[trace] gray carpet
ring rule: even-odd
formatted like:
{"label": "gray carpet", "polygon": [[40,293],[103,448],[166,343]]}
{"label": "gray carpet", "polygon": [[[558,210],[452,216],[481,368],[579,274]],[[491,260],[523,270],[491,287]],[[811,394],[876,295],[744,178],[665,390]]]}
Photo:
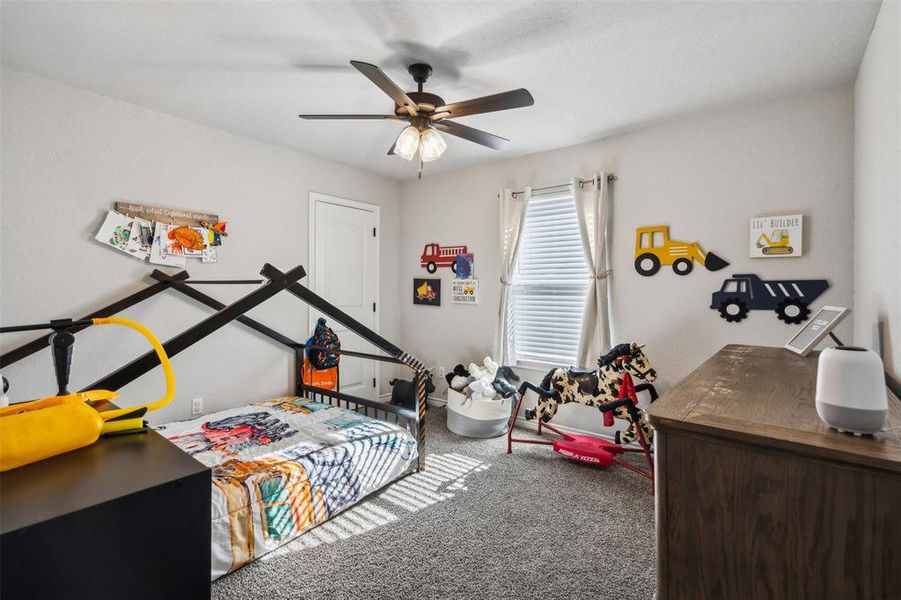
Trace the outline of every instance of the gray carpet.
{"label": "gray carpet", "polygon": [[[223,599],[495,598],[548,599],[556,598],[647,599],[653,597],[655,560],[653,504],[649,481],[619,466],[603,470],[567,461],[544,446],[518,444],[511,455],[506,454],[506,438],[475,440],[455,436],[444,427],[445,409],[429,410],[427,471],[412,475],[371,496],[333,520],[214,583],[212,598]],[[535,435],[520,429],[524,438]]]}

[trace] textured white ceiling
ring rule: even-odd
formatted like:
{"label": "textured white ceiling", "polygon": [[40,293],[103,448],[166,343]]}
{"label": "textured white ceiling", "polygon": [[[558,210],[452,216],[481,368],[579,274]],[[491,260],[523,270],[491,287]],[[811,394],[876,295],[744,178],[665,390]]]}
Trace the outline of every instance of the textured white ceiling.
{"label": "textured white ceiling", "polygon": [[535,107],[462,118],[459,122],[512,139],[507,149],[497,152],[451,137],[443,159],[427,165],[427,173],[594,140],[645,123],[704,108],[848,82],[854,78],[878,9],[878,2],[643,2],[383,1],[363,2],[239,3],[149,2],[2,2],[2,59],[9,66],[273,144],[288,147],[400,179],[416,177],[417,165],[385,154],[402,125],[394,121],[314,122],[298,120],[297,113],[391,112],[392,102],[347,63],[351,58],[379,64],[404,89],[416,89],[405,68],[410,62],[429,61],[435,72],[426,87],[450,102],[526,86],[535,97]]}

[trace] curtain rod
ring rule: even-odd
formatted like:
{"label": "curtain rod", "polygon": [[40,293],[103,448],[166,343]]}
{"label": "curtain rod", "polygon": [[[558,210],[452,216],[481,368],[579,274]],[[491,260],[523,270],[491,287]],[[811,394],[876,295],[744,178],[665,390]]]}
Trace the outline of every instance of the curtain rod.
{"label": "curtain rod", "polygon": [[[531,192],[539,192],[569,185],[569,183],[563,183],[557,185],[547,186],[536,188],[532,188]],[[596,177],[591,179],[576,179],[580,184],[589,183],[595,183]],[[617,180],[617,176],[614,174],[607,174],[607,182],[613,182]],[[512,192],[512,196],[515,197],[524,193],[524,190],[520,191]]]}

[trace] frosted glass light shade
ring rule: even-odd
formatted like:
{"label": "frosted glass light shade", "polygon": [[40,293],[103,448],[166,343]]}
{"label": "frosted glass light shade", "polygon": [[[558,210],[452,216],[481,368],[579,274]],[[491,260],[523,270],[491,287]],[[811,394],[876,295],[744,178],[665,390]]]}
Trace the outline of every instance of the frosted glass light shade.
{"label": "frosted glass light shade", "polygon": [[418,150],[420,143],[420,134],[418,129],[411,125],[403,129],[395,142],[393,149],[394,154],[408,160],[412,160]]}
{"label": "frosted glass light shade", "polygon": [[420,157],[423,162],[427,162],[435,160],[441,157],[446,148],[446,143],[437,131],[431,129],[427,129],[420,135]]}

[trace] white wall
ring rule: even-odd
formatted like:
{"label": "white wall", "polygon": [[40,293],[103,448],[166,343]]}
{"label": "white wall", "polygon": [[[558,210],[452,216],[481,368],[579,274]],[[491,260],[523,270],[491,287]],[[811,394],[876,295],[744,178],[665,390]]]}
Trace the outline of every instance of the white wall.
{"label": "white wall", "polygon": [[[773,312],[754,312],[739,324],[728,324],[709,308],[710,296],[730,273],[755,272],[766,278],[828,278],[833,286],[816,302],[850,306],[852,295],[852,233],[853,101],[851,88],[845,87],[689,117],[603,141],[546,152],[456,172],[429,176],[402,184],[401,284],[409,291],[401,306],[405,347],[428,363],[450,366],[489,354],[496,318],[499,292],[497,191],[503,188],[556,184],[604,170],[618,174],[613,190],[615,213],[613,248],[615,307],[621,340],[641,340],[660,375],[658,390],[666,390],[726,343],[781,345],[798,329],[778,321]],[[475,268],[482,285],[478,307],[451,305],[446,291],[442,307],[414,306],[409,298],[413,277],[426,275],[418,262],[424,243],[434,241],[444,244],[468,244],[475,255]],[[684,279],[665,269],[651,279],[639,276],[632,267],[636,226],[669,223],[674,239],[696,240],[732,263],[726,270],[713,273],[698,268]],[[755,215],[804,213],[807,232],[803,258],[748,259],[748,220]],[[556,423],[584,428],[599,421],[591,408],[569,406],[560,412]],[[442,269],[443,286],[449,286],[450,271]],[[850,340],[850,322],[839,330]]]}
{"label": "white wall", "polygon": [[901,374],[901,248],[901,122],[901,3],[886,0],[882,4],[855,84],[855,187],[854,332],[855,343],[876,349],[874,334],[878,321],[883,323],[885,366],[898,378]]}
{"label": "white wall", "polygon": [[[398,289],[399,187],[393,180],[251,140],[6,68],[2,69],[2,203],[0,209],[0,319],[5,324],[37,322],[59,317],[78,316],[143,287],[141,280],[155,267],[120,254],[91,240],[104,212],[118,199],[216,212],[231,223],[218,265],[188,264],[193,278],[254,278],[265,261],[283,269],[306,263],[308,252],[308,192],[316,191],[381,205],[381,256],[381,330],[388,339],[400,341],[401,317],[394,309]],[[206,412],[288,393],[292,363],[289,353],[240,325],[231,324],[174,359],[178,388],[176,402],[153,416],[156,423],[190,415],[190,397],[204,396]],[[133,332],[95,327],[78,335],[71,388],[77,390],[149,349]],[[211,313],[171,291],[123,313],[148,325],[164,340]],[[48,350],[10,367],[4,374],[12,380],[14,400],[55,393]],[[252,316],[302,341],[308,334],[306,305],[284,292],[251,312]],[[125,404],[152,399],[163,390],[158,369],[123,389]],[[228,303],[254,289],[207,285],[204,290]],[[0,348],[7,350],[35,334],[0,338]]]}

